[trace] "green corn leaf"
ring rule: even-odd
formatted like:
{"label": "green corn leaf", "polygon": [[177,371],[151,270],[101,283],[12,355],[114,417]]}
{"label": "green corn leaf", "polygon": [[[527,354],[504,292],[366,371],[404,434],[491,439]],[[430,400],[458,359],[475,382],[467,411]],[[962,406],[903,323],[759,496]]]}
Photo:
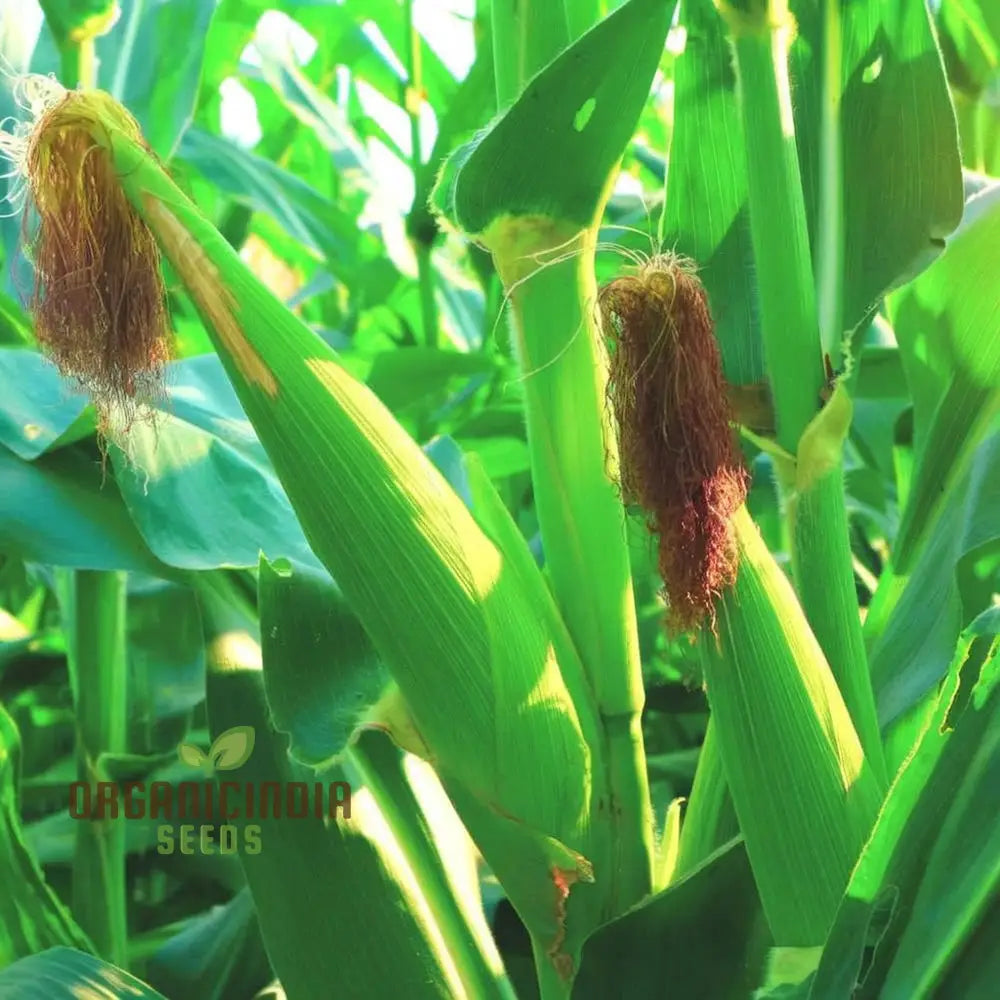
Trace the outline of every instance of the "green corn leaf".
{"label": "green corn leaf", "polygon": [[[408,996],[444,998],[453,996],[457,983],[427,914],[395,862],[366,837],[353,813],[349,816],[338,808],[328,824],[311,810],[303,818],[248,817],[242,812],[230,821],[241,833],[240,859],[253,894],[268,955],[289,1000],[308,1000],[323,995],[335,981],[345,995],[386,996],[403,989]],[[322,775],[294,764],[287,755],[287,740],[271,728],[263,690],[259,647],[248,634],[217,634],[211,648],[208,683],[208,708],[213,733],[249,725],[255,731],[255,751],[245,763],[217,779],[262,787],[262,782],[306,782],[343,780],[343,773],[326,771]],[[249,849],[251,828],[256,828],[257,850]]]}
{"label": "green corn leaf", "polygon": [[989,996],[1000,979],[1000,963],[995,945],[1000,928],[1000,909],[994,901],[987,911],[976,922],[976,927],[948,968],[947,972],[941,980],[940,996],[968,997]]}
{"label": "green corn leaf", "polygon": [[726,377],[734,384],[753,384],[765,376],[763,345],[757,327],[756,289],[752,272],[747,265],[752,258],[748,211],[745,154],[733,137],[742,134],[731,55],[723,23],[711,0],[684,0],[681,19],[686,32],[685,50],[675,64],[675,124],[671,143],[664,234],[667,243],[699,263],[699,275],[708,293]]}
{"label": "green corn leaf", "polygon": [[0,994],[7,1000],[33,1000],[41,996],[55,1000],[78,1000],[83,997],[93,1000],[118,1000],[124,996],[138,1000],[168,1000],[163,995],[126,972],[93,956],[69,947],[53,947],[22,959],[0,972]]}
{"label": "green corn leaf", "polygon": [[76,449],[64,449],[31,462],[24,461],[0,446],[0,477],[4,485],[4,501],[0,511],[0,547],[5,553],[46,564],[99,570],[126,568],[166,577],[171,571],[153,555],[133,523],[114,483],[103,482],[99,461]]}
{"label": "green corn leaf", "polygon": [[[883,293],[926,265],[960,220],[962,191],[955,122],[946,81],[926,7],[906,0],[868,0],[837,6],[841,37],[840,92],[826,88],[822,63],[825,4],[792,4],[798,27],[789,57],[797,149],[811,245],[817,247],[821,180],[823,107],[839,107],[841,162],[839,222],[843,256],[839,330],[855,329]],[[732,63],[723,23],[712,0],[684,0],[681,19],[688,36],[675,70],[675,127],[671,150],[664,236],[667,245],[697,260],[712,304],[727,378],[737,384],[752,384],[765,376],[763,348],[760,338],[749,226],[746,167],[739,137],[742,132]],[[903,169],[910,182],[899,183]]]}
{"label": "green corn leaf", "polygon": [[[949,242],[945,252],[928,271],[894,298],[892,313],[908,376],[915,380],[915,432],[917,440],[917,465],[893,551],[893,564],[897,574],[906,575],[922,539],[931,537],[945,497],[967,468],[973,452],[1000,409],[1000,295],[992,281],[992,259],[1000,239],[1000,189],[995,188],[978,195],[967,204],[964,225]],[[933,416],[927,411],[933,394]]]}
{"label": "green corn leaf", "polygon": [[125,445],[108,449],[116,480],[133,521],[154,553],[167,564],[194,571],[230,566],[256,566],[263,537],[284,556],[304,565],[319,568],[265,452],[254,435],[217,357],[207,355],[172,363],[167,370],[168,389],[153,406],[154,420],[138,421],[129,431]]}
{"label": "green corn leaf", "polygon": [[214,907],[190,919],[154,953],[146,964],[143,975],[148,982],[169,997],[182,996],[189,1000],[222,1000],[229,995],[250,996],[272,976],[260,935],[252,895],[245,885],[224,905]]}
{"label": "green corn leaf", "polygon": [[358,770],[380,808],[448,944],[459,975],[470,996],[503,997],[506,992],[490,963],[500,964],[484,925],[475,929],[477,901],[459,898],[450,884],[412,790],[404,775],[399,753],[380,732],[357,733],[390,678],[372,651],[370,642],[329,577],[303,573],[261,559],[259,575],[259,596],[264,684],[275,727],[291,734],[290,751],[296,759],[327,767],[334,759]]}
{"label": "green corn leaf", "polygon": [[[990,697],[990,705],[977,705],[974,710],[984,714],[984,729],[941,827],[926,866],[894,960],[883,987],[883,994],[919,996],[930,993],[940,984],[967,946],[973,945],[985,926],[995,925],[997,897],[1000,892],[1000,831],[995,824],[981,819],[996,816],[1000,800],[1000,698]],[[996,669],[995,657],[987,663]],[[979,990],[988,984],[983,978]]]}
{"label": "green corn leaf", "polygon": [[448,388],[452,380],[492,374],[497,369],[494,360],[482,354],[468,354],[427,347],[414,346],[395,349],[381,353],[376,357],[367,380],[368,386],[390,410],[398,414],[417,405],[433,393],[439,393]]}
{"label": "green corn leaf", "polygon": [[564,0],[565,13],[571,39],[575,39],[602,18],[607,16],[612,10],[621,5],[622,0]]}
{"label": "green corn leaf", "polygon": [[0,352],[0,379],[6,387],[0,413],[0,443],[23,459],[33,460],[57,444],[83,415],[88,402],[82,394],[67,392],[69,387],[52,364],[37,351],[4,347]]}
{"label": "green corn leaf", "polygon": [[[127,438],[127,454],[119,447],[109,447],[109,460],[116,473],[114,482],[105,482],[100,467],[61,447],[94,432],[93,410],[70,380],[59,376],[54,366],[36,351],[0,348],[0,378],[10,387],[0,406],[0,443],[25,459],[46,458],[29,466],[0,456],[0,463],[11,465],[5,514],[9,527],[0,518],[0,537],[11,536],[10,551],[32,553],[43,562],[95,568],[141,568],[162,575],[163,566],[149,554],[147,546],[169,565],[201,570],[227,566],[256,566],[262,532],[279,552],[300,564],[319,569],[264,451],[256,438],[216,356],[205,355],[168,364],[164,396],[152,403],[153,420],[136,422]],[[120,553],[127,535],[135,538],[138,527],[140,547],[147,548],[144,566]],[[44,505],[58,512],[42,519],[37,513]],[[107,533],[123,536],[115,545],[107,537]]]}
{"label": "green corn leaf", "polygon": [[[968,948],[975,955],[981,931],[996,924],[993,903],[1000,878],[1000,844],[995,825],[981,820],[996,813],[998,788],[1000,699],[996,682],[1000,615],[995,608],[978,617],[963,633],[918,746],[894,783],[841,904],[810,994],[810,1000],[838,1000],[848,993],[863,998],[906,996],[987,995],[993,984],[962,963]],[[936,993],[954,963],[956,977],[970,977],[987,988],[987,993]],[[969,661],[975,642],[987,647],[976,677]],[[980,952],[979,970],[990,969],[989,960]]]}
{"label": "green corn leaf", "polygon": [[[319,41],[322,49],[325,41],[332,58],[352,66],[352,72],[381,91],[387,99],[396,102],[400,100],[399,84],[401,77],[396,60],[405,64],[411,41],[405,30],[405,23],[396,0],[346,0],[331,10],[299,4],[297,16]],[[419,48],[422,81],[427,91],[427,100],[435,108],[447,106],[458,87],[456,80],[435,50],[418,32],[415,41]],[[365,23],[374,20],[397,59],[392,59],[381,46],[374,45],[363,31]]]}
{"label": "green corn leaf", "polygon": [[[275,728],[289,735],[290,751],[297,760],[316,767],[337,760],[391,683],[391,676],[377,656],[366,633],[329,576],[294,567],[284,561],[271,563],[261,560],[259,574],[261,629],[264,640],[264,682]],[[312,656],[296,655],[303,634],[312,637]]]}
{"label": "green corn leaf", "polygon": [[310,79],[297,63],[290,47],[266,34],[257,34],[255,44],[260,56],[262,74],[292,116],[313,132],[315,140],[332,159],[335,170],[335,182],[340,192],[371,193],[376,189],[378,181],[368,151],[348,120],[345,110]]}
{"label": "green corn leaf", "polygon": [[609,177],[618,164],[646,100],[673,11],[673,3],[656,0],[629,0],[557,57],[527,85],[515,104],[481,135],[455,154],[446,164],[433,196],[436,208],[470,234],[484,234],[502,216],[527,217],[537,215],[582,227],[589,226],[604,200]]}
{"label": "green corn leaf", "polygon": [[956,89],[959,97],[980,97],[987,87],[1000,59],[1000,11],[986,0],[943,0],[938,9],[938,18],[945,61],[955,81]]}
{"label": "green corn leaf", "polygon": [[[968,585],[960,586],[961,568],[1000,539],[1000,530],[995,513],[1000,505],[1000,435],[993,435],[977,448],[971,464],[942,508],[933,532],[905,578],[892,578],[899,590],[893,596],[889,579],[880,584],[877,598],[892,605],[886,613],[873,602],[870,662],[882,726],[887,728],[930,693],[944,676],[963,625],[991,598],[993,588],[987,580],[978,601]],[[884,614],[888,615],[880,632],[875,617]]]}
{"label": "green corn leaf", "polygon": [[[92,946],[47,883],[36,859],[28,847],[20,821],[17,787],[20,747],[19,736],[13,721],[0,704],[0,877],[5,888],[0,897],[0,969],[45,949],[61,945],[90,951]],[[4,974],[0,971],[0,995],[6,996]]]}
{"label": "green corn leaf", "polygon": [[626,982],[628,1000],[652,1000],[663,997],[667,982],[675,984],[681,996],[717,1000],[744,1000],[761,980],[770,940],[744,844],[738,838],[722,846],[683,878],[599,930],[587,941],[579,978],[572,994],[573,1000],[593,1000],[626,995],[621,990]]}
{"label": "green corn leaf", "polygon": [[191,713],[203,701],[205,660],[202,622],[197,597],[191,588],[159,580],[143,580],[132,577],[129,584],[127,626],[127,653],[129,661],[129,728],[128,747],[132,753],[157,756],[164,745],[159,739],[178,740],[186,736]]}
{"label": "green corn leaf", "polygon": [[[98,84],[128,106],[141,123],[147,142],[165,161],[172,157],[184,132],[190,124],[198,96],[205,43],[216,5],[200,0],[174,0],[170,3],[151,3],[147,0],[117,0],[120,16],[114,28],[97,41]],[[184,45],[168,47],[161,44],[164,38],[183,39]]]}
{"label": "green corn leaf", "polygon": [[302,179],[268,159],[248,152],[195,126],[186,131],[179,146],[178,158],[240,204],[268,215],[302,246],[335,265],[340,279],[352,287],[357,277],[358,257],[365,240],[354,219]]}
{"label": "green corn leaf", "polygon": [[247,45],[252,41],[257,24],[262,14],[271,7],[268,0],[218,0],[206,35],[202,72],[199,106],[203,107],[211,101],[217,100],[222,81],[238,72],[241,57]]}

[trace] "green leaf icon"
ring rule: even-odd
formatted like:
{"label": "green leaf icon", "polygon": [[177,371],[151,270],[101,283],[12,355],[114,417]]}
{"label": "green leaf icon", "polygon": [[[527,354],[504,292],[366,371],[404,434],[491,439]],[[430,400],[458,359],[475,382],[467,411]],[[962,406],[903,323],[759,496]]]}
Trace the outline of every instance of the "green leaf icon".
{"label": "green leaf icon", "polygon": [[181,762],[192,767],[202,767],[209,757],[196,745],[182,742],[177,749],[178,755]]}
{"label": "green leaf icon", "polygon": [[237,769],[248,760],[253,750],[255,735],[253,727],[249,726],[237,726],[225,731],[218,736],[212,745],[209,754],[216,770],[223,770]]}

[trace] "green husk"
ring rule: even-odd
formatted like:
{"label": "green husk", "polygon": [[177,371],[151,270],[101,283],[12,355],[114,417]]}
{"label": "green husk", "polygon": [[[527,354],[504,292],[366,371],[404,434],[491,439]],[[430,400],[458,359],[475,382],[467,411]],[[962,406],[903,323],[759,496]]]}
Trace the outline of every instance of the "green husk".
{"label": "green husk", "polygon": [[865,757],[837,685],[791,587],[744,508],[736,515],[735,528],[740,560],[736,585],[719,600],[717,638],[707,633],[701,638],[707,691],[724,768],[767,918],[778,947],[808,947],[823,944],[852,869],[881,804],[880,782]]}
{"label": "green husk", "polygon": [[[89,157],[107,157],[131,207],[114,225],[148,228],[192,297],[249,418],[271,459],[314,552],[334,577],[399,686],[418,739],[470,824],[494,870],[512,876],[511,899],[566,989],[582,940],[608,909],[615,884],[601,727],[579,662],[552,608],[525,591],[504,550],[479,527],[461,500],[375,395],[345,371],[332,350],[270,293],[169,178],[141,142],[134,122],[106,94],[76,92],[45,113],[33,138],[41,143],[67,129],[89,136]],[[600,889],[566,895],[593,870],[601,874]],[[46,190],[46,176],[32,178],[37,189]]]}

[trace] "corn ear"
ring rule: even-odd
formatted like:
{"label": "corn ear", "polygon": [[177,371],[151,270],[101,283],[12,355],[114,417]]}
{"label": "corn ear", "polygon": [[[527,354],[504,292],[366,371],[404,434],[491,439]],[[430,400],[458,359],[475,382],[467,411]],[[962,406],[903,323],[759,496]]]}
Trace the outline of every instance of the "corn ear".
{"label": "corn ear", "polygon": [[707,691],[728,784],[768,921],[778,946],[809,947],[824,943],[851,871],[875,819],[881,799],[878,780],[867,762],[834,678],[787,579],[768,550],[744,507],[735,517],[740,562],[736,585],[722,596],[718,611],[718,638],[702,636]]}
{"label": "corn ear", "polygon": [[373,393],[347,373],[332,350],[293,314],[248,270],[234,250],[159,167],[124,110],[102,93],[74,92],[45,114],[36,130],[35,143],[62,129],[83,130],[90,140],[88,156],[106,156],[136,216],[148,228],[195,303],[245,411],[269,455],[315,554],[332,574],[400,688],[420,739],[449,789],[469,803],[481,830],[492,821],[509,826],[512,836],[491,838],[507,870],[543,872],[538,881],[517,881],[511,899],[563,978],[574,950],[599,917],[599,895],[588,919],[576,921],[569,942],[562,930],[567,889],[592,869],[609,873],[607,838],[595,836],[591,820],[607,808],[598,724],[577,657],[559,655],[552,611],[526,595],[503,551],[481,529],[446,481]]}

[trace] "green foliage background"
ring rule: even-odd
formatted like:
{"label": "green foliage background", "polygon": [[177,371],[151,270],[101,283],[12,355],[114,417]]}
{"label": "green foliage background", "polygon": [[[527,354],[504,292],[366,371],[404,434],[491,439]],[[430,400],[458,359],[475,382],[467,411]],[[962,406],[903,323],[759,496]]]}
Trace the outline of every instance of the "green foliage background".
{"label": "green foliage background", "polygon": [[[14,211],[0,221],[0,997],[61,996],[84,984],[122,996],[128,968],[143,995],[200,1000],[262,996],[537,995],[531,940],[430,772],[371,730],[345,762],[339,755],[358,722],[384,701],[391,673],[312,545],[179,277],[165,266],[176,346],[155,423],[136,423],[122,449],[100,450],[92,404],[38,352],[23,299],[33,280]],[[817,570],[798,593],[839,683],[837,658],[861,655],[870,679],[889,792],[821,955],[771,947],[760,862],[748,857],[723,789],[701,846],[678,840],[677,799],[690,798],[708,726],[701,648],[664,637],[654,546],[638,516],[626,521],[645,703],[641,721],[657,836],[655,894],[589,938],[572,996],[717,997],[987,997],[997,982],[1000,750],[994,681],[1000,583],[1000,293],[995,281],[1000,225],[1000,20],[989,0],[800,2],[789,60],[805,238],[819,282],[831,272],[840,291],[816,333],[854,401],[842,470],[850,545],[841,562],[865,621],[857,650],[824,636],[815,612],[837,588]],[[495,71],[502,22],[486,2],[122,0],[119,19],[83,54],[68,25],[101,22],[106,5],[48,1],[37,38],[22,0],[0,0],[0,53],[14,72],[53,73],[69,85],[88,73],[135,115],[161,163],[263,283],[382,401],[527,579],[544,560],[540,528],[546,488],[525,427],[545,372],[519,361],[504,288],[488,251],[456,230],[482,234],[502,208],[568,219],[618,159],[617,122],[600,98],[590,176],[564,169],[576,154],[538,153],[559,137],[526,101],[495,122],[524,84]],[[814,377],[767,346],[795,276],[759,266],[768,235],[752,225],[755,125],[745,117],[724,21],[709,0],[683,0],[599,225],[598,281],[664,245],[695,258],[710,296],[727,380],[739,385]],[[346,823],[267,831],[276,850],[242,867],[234,856],[158,854],[154,824],[128,821],[84,844],[64,802],[82,759],[107,779],[190,780],[174,749],[236,725],[255,725],[260,780],[347,779],[378,801]],[[754,479],[747,507],[779,566],[811,558],[795,531],[826,512],[820,499],[791,524],[780,498],[780,454],[750,434],[743,441]],[[526,77],[621,3],[582,2],[524,7]],[[840,108],[839,196],[823,187],[830,99]],[[837,7],[842,62],[831,86],[822,60],[829,7]],[[599,580],[579,579],[580,607],[555,595],[572,632]],[[612,70],[640,60],[623,33],[605,53]],[[374,569],[369,589],[394,596],[402,585]],[[381,615],[406,638],[410,624],[390,602]],[[599,66],[579,88],[621,78]],[[4,89],[0,117],[20,114]],[[124,856],[117,883],[102,864]],[[794,781],[775,764],[768,785]],[[386,824],[406,860],[393,861]],[[559,76],[569,108],[579,95]],[[225,647],[236,632],[252,645]]]}

